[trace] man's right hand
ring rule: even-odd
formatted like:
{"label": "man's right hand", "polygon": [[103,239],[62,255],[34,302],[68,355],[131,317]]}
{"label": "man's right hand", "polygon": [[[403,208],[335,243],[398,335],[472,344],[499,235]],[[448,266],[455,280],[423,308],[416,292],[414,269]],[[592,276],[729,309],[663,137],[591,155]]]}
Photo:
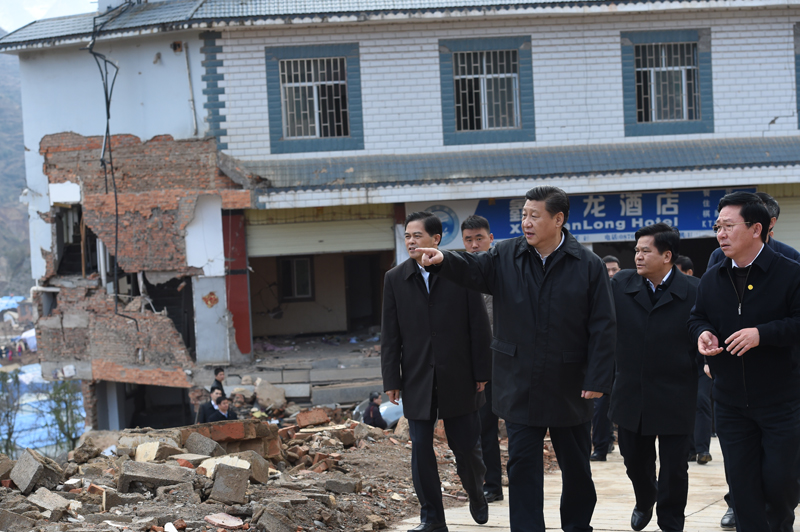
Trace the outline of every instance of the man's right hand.
{"label": "man's right hand", "polygon": [[435,248],[417,248],[417,252],[418,251],[422,253],[422,266],[428,266],[440,264],[443,260],[443,253],[439,250]]}
{"label": "man's right hand", "polygon": [[400,397],[400,391],[401,390],[398,389],[394,390],[388,390],[385,392],[387,395],[391,403],[397,405]]}
{"label": "man's right hand", "polygon": [[722,352],[724,349],[719,346],[719,341],[717,337],[709,331],[705,331],[698,337],[698,350],[702,356],[715,356]]}

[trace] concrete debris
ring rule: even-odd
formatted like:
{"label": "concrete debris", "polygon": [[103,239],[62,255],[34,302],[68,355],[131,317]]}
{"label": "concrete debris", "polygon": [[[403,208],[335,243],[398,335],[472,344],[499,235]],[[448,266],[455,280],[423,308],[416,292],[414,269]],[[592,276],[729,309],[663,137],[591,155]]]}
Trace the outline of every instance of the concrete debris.
{"label": "concrete debris", "polygon": [[87,438],[81,445],[72,452],[73,461],[78,464],[83,464],[100,455],[101,449],[97,448],[91,438]]}
{"label": "concrete debris", "polygon": [[325,411],[321,408],[315,408],[310,410],[302,411],[297,414],[296,421],[297,425],[302,428],[314,425],[320,425],[331,421]]}
{"label": "concrete debris", "polygon": [[331,478],[325,481],[325,489],[332,492],[340,494],[356,493],[362,491],[362,483],[360,479],[355,479],[344,477],[345,478],[340,477],[336,478]]}
{"label": "concrete debris", "polygon": [[186,440],[184,445],[188,453],[197,455],[214,456],[221,456],[225,454],[225,450],[217,442],[198,433],[192,433]]}
{"label": "concrete debris", "polygon": [[230,515],[225,513],[215,513],[204,517],[204,520],[208,523],[216,527],[231,530],[241,528],[244,523],[243,523],[242,519]]}
{"label": "concrete debris", "polygon": [[354,427],[353,431],[356,439],[359,440],[363,439],[367,437],[371,437],[376,440],[385,438],[386,436],[382,429],[375,427],[362,423],[359,423]]}
{"label": "concrete debris", "polygon": [[204,474],[209,478],[213,479],[216,472],[216,468],[221,464],[228,466],[249,470],[250,468],[250,462],[236,456],[227,455],[222,457],[210,458],[202,462],[198,468],[198,469],[202,468],[205,472]]}
{"label": "concrete debris", "polygon": [[180,461],[184,461],[191,465],[194,468],[198,467],[202,462],[211,457],[208,455],[197,454],[187,453],[172,455],[169,459],[177,462],[182,466],[186,467],[187,466]]}
{"label": "concrete debris", "polygon": [[181,449],[175,447],[161,442],[148,442],[140,445],[136,448],[135,455],[135,462],[147,462],[162,461],[167,459],[171,456],[184,453]]}
{"label": "concrete debris", "polygon": [[0,480],[5,480],[10,479],[10,475],[11,471],[14,467],[17,461],[9,459],[6,455],[0,454]]}
{"label": "concrete debris", "polygon": [[395,438],[403,442],[406,442],[410,440],[410,432],[408,420],[402,415],[398,421],[394,431]]}
{"label": "concrete debris", "polygon": [[267,381],[260,378],[257,378],[255,386],[255,393],[259,406],[266,410],[271,409],[276,410],[285,406],[286,402],[285,393],[284,389],[273,385]]}
{"label": "concrete debris", "polygon": [[31,530],[35,527],[36,521],[33,520],[16,513],[0,509],[0,530],[9,531],[20,530],[18,531],[27,530]]}
{"label": "concrete debris", "polygon": [[23,494],[28,494],[36,488],[41,486],[51,489],[55,488],[60,482],[62,477],[62,470],[57,463],[50,459],[43,456],[36,451],[27,448],[10,472],[10,478]]}
{"label": "concrete debris", "polygon": [[227,504],[243,504],[247,502],[246,495],[248,484],[248,480],[250,475],[249,470],[223,463],[219,463],[215,468],[214,481],[213,487],[210,496],[211,499]]}
{"label": "concrete debris", "polygon": [[245,452],[236,453],[230,456],[242,459],[250,464],[250,482],[262,484],[267,484],[270,478],[270,463],[254,451],[243,451]]}
{"label": "concrete debris", "polygon": [[40,487],[36,492],[28,496],[27,500],[44,510],[66,510],[70,503],[70,501],[44,487]]}
{"label": "concrete debris", "polygon": [[195,471],[177,466],[129,461],[124,463],[118,482],[118,488],[121,493],[128,493],[132,487],[132,483],[137,482],[148,488],[155,488],[162,486],[178,484],[188,482],[192,482],[195,475]]}

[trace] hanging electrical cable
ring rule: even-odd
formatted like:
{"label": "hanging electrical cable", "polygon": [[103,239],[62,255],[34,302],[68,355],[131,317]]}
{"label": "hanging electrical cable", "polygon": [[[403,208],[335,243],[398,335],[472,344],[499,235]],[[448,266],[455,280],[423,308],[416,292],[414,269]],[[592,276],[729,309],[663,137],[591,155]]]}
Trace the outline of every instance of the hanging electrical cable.
{"label": "hanging electrical cable", "polygon": [[[133,321],[138,332],[140,331],[138,320],[133,317],[120,313],[118,308],[119,300],[118,288],[119,282],[119,269],[118,265],[119,249],[119,206],[113,159],[113,153],[110,130],[111,104],[113,91],[119,70],[118,66],[108,59],[105,55],[94,50],[98,36],[105,26],[128,10],[133,4],[131,0],[127,0],[126,2],[93,19],[93,30],[90,42],[86,48],[95,60],[99,70],[103,87],[105,108],[105,129],[100,158],[100,163],[104,173],[105,193],[109,193],[108,178],[110,173],[114,198],[115,214],[114,269],[113,293],[114,297],[114,314]],[[143,355],[142,348],[138,348],[138,361],[143,362]]]}

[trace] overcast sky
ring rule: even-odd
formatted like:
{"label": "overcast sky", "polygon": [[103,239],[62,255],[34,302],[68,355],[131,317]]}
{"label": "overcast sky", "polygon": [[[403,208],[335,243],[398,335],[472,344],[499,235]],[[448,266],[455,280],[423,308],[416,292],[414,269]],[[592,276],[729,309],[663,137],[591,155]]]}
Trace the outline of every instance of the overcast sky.
{"label": "overcast sky", "polygon": [[97,0],[0,0],[0,27],[9,32],[13,31],[35,20],[54,17],[92,12],[97,11]]}

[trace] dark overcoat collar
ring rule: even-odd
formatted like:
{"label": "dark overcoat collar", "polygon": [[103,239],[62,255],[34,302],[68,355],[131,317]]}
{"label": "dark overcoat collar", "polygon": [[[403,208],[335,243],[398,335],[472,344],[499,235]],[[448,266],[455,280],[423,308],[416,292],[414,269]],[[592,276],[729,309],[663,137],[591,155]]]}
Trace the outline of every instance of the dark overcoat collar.
{"label": "dark overcoat collar", "polygon": [[[769,244],[769,242],[765,244],[765,245],[753,263],[753,264],[766,273],[775,256],[775,252]],[[719,273],[724,269],[732,270],[733,266],[732,259],[726,256],[719,269]]]}
{"label": "dark overcoat collar", "polygon": [[637,274],[630,277],[624,289],[625,294],[635,294],[633,297],[641,306],[649,312],[667,304],[675,298],[684,300],[688,297],[689,282],[685,275],[680,272],[673,264],[670,284],[654,306],[651,300],[649,293],[650,289],[646,281],[642,276]]}
{"label": "dark overcoat collar", "polygon": [[[559,249],[563,250],[566,253],[580,260],[580,255],[582,246],[566,228],[562,228],[564,236],[564,243]],[[533,252],[532,247],[527,242],[524,236],[517,237],[518,242],[515,254],[515,257],[518,257],[529,251]]]}

